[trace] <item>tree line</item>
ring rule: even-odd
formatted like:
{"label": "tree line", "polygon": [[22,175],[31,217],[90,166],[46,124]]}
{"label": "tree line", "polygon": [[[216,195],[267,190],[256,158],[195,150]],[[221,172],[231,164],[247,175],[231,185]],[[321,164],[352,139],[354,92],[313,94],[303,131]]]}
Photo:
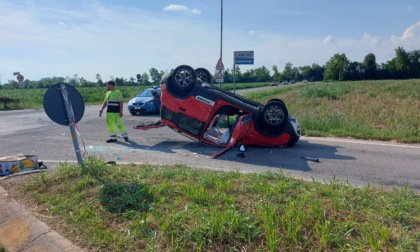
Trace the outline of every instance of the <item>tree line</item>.
{"label": "tree line", "polygon": [[[237,64],[233,70],[228,68],[223,71],[224,79],[224,83],[241,83],[264,82],[276,81],[279,82],[292,80],[297,81],[307,80],[312,82],[317,81],[343,81],[366,80],[393,79],[401,79],[420,78],[420,50],[408,51],[399,46],[395,51],[395,57],[385,63],[377,64],[375,55],[372,53],[367,54],[362,62],[351,62],[344,53],[333,55],[327,63],[322,66],[315,64],[295,68],[291,62],[285,64],[283,71],[280,71],[276,65],[271,68],[272,72],[264,66],[242,72]],[[6,84],[0,85],[0,89],[33,88],[46,88],[58,83],[68,83],[69,85],[83,87],[99,87],[105,85],[100,74],[96,74],[96,82],[88,81],[76,74],[72,77],[53,77],[43,78],[37,81],[26,79],[21,88],[18,82],[13,80]],[[158,85],[165,72],[157,70],[156,68],[152,68],[147,72],[128,79],[110,76],[109,80],[114,80],[118,86],[125,86]]]}

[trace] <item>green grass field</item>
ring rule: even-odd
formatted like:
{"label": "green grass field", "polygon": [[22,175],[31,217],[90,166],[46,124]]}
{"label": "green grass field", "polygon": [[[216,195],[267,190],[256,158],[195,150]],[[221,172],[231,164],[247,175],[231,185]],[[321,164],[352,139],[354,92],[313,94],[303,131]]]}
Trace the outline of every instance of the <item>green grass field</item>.
{"label": "green grass field", "polygon": [[279,98],[284,100],[290,113],[302,124],[303,134],[307,136],[331,136],[390,141],[406,143],[420,143],[420,79],[412,80],[363,81],[357,82],[316,83],[292,85],[248,95],[249,98],[265,102],[272,98]]}

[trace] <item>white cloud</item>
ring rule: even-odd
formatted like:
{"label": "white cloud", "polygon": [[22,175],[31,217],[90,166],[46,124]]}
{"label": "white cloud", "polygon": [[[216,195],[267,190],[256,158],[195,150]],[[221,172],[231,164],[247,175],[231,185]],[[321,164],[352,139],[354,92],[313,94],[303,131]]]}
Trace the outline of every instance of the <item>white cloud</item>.
{"label": "white cloud", "polygon": [[163,10],[166,11],[187,11],[188,9],[188,7],[183,5],[176,5],[172,4],[172,5],[165,6]]}
{"label": "white cloud", "polygon": [[191,13],[196,14],[201,14],[201,10],[196,9],[192,9],[191,12]]}
{"label": "white cloud", "polygon": [[411,26],[404,31],[401,37],[397,38],[397,39],[401,40],[406,41],[413,39],[419,38],[420,36],[420,21],[417,22],[417,23]]}
{"label": "white cloud", "polygon": [[323,41],[324,44],[331,44],[335,43],[334,37],[330,35],[326,37],[325,37]]}
{"label": "white cloud", "polygon": [[418,46],[420,45],[420,21],[409,27],[403,32],[401,36],[395,36],[395,35],[391,37],[391,43],[395,45],[396,46],[400,46],[407,50],[411,50],[415,49],[418,50]]}
{"label": "white cloud", "polygon": [[182,5],[170,4],[172,5],[165,6],[163,9],[163,11],[181,11],[190,13],[195,14],[201,14],[201,11],[197,9],[190,9],[186,6]]}
{"label": "white cloud", "polygon": [[382,38],[378,36],[374,36],[370,34],[365,32],[363,35],[362,39],[365,44],[371,47],[375,47],[376,46],[381,42]]}

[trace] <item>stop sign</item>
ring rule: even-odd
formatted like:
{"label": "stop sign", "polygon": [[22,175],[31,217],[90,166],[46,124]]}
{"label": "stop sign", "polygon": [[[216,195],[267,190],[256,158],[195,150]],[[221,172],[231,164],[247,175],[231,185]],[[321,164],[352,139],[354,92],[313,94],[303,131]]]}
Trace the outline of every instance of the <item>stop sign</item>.
{"label": "stop sign", "polygon": [[24,78],[24,76],[19,74],[17,77],[17,79],[19,82],[23,82]]}

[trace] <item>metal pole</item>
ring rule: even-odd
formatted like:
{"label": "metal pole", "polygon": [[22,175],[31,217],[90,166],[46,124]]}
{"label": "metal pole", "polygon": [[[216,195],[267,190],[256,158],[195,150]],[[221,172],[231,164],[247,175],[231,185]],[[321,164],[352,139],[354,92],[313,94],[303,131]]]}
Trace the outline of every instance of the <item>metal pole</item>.
{"label": "metal pole", "polygon": [[[223,0],[221,0],[221,22],[220,37],[220,59],[222,62],[222,46],[223,30]],[[221,82],[219,82],[219,88],[221,88]]]}
{"label": "metal pole", "polygon": [[220,39],[220,58],[222,61],[222,46],[223,30],[223,0],[221,0],[221,28],[220,32],[221,30]]}
{"label": "metal pole", "polygon": [[83,169],[85,168],[82,157],[75,128],[74,124],[72,108],[73,107],[69,106],[68,93],[65,84],[60,84],[60,87],[63,98],[67,117],[69,124],[70,129],[75,150],[78,162],[82,167]]}
{"label": "metal pole", "polygon": [[234,94],[236,94],[236,65],[234,62],[233,69],[234,69],[233,72],[234,86]]}

